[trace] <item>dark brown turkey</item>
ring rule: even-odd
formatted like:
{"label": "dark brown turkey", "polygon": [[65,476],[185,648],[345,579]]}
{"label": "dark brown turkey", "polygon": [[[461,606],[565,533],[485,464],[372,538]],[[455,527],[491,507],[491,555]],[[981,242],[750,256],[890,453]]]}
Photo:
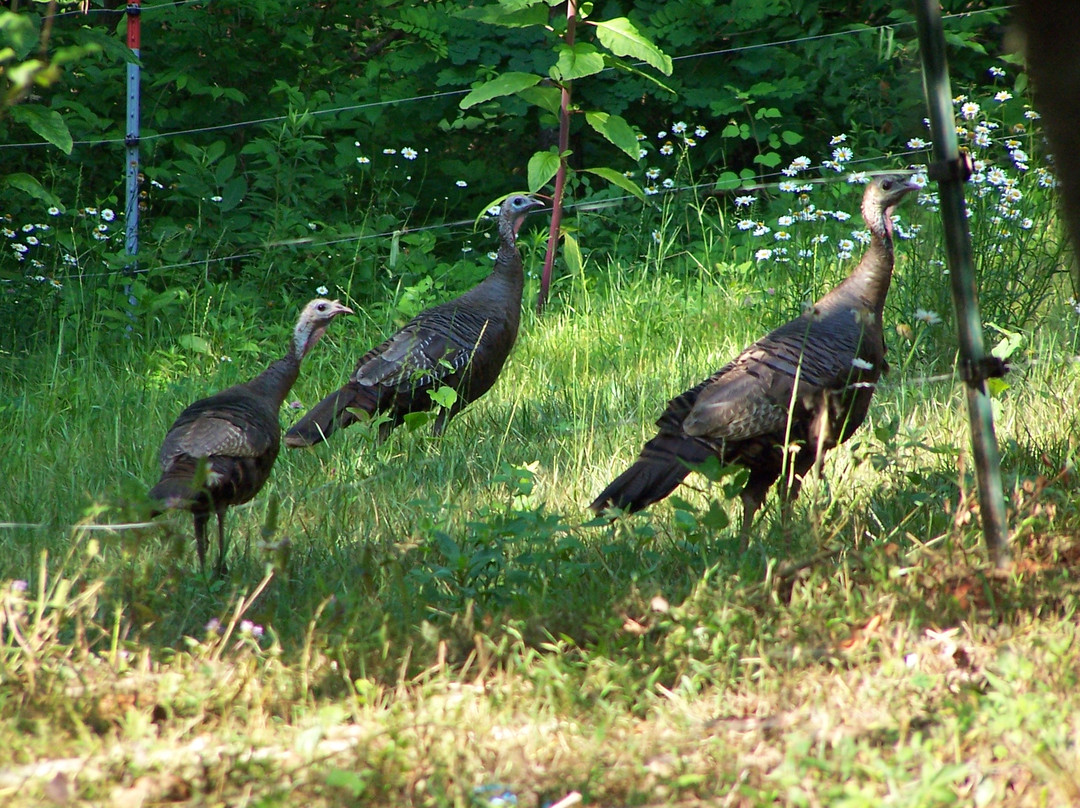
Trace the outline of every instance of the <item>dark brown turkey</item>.
{"label": "dark brown turkey", "polygon": [[904,196],[918,188],[903,175],[879,175],[868,183],[862,200],[862,215],[871,233],[870,246],[852,273],[802,316],[772,331],[704,381],[670,401],[657,423],[660,433],[645,444],[636,462],[608,486],[590,506],[598,513],[610,505],[634,513],[670,495],[691,469],[714,455],[723,463],[747,467],[749,476],[741,495],[743,506],[742,538],[745,544],[754,515],[772,484],[785,472],[784,446],[791,446],[791,485],[780,489],[785,503],[797,497],[803,477],[828,450],[848,439],[865,419],[874,388],[886,364],[882,324],[883,309],[894,266],[891,213]]}
{"label": "dark brown turkey", "polygon": [[288,353],[251,381],[233,386],[187,407],[170,427],[160,451],[161,478],[148,494],[163,509],[183,508],[192,511],[200,568],[204,570],[207,547],[206,529],[211,511],[217,514],[219,546],[218,575],[224,574],[226,549],[224,519],[227,507],[248,502],[260,491],[268,478],[280,448],[279,409],[297,378],[302,359],[321,338],[330,322],[338,315],[353,313],[351,309],[335,301],[316,299],[306,305],[296,325]]}
{"label": "dark brown turkey", "polygon": [[440,410],[433,427],[435,434],[441,434],[447,420],[494,385],[516,340],[519,327],[523,285],[523,268],[516,242],[517,232],[530,211],[544,203],[527,195],[514,194],[502,203],[498,217],[499,244],[494,269],[483,281],[459,297],[421,312],[385,342],[363,355],[346,385],[324,398],[286,433],[285,443],[292,448],[316,445],[340,428],[345,428],[367,416],[385,412],[391,418],[380,426],[380,437],[385,437],[408,413],[430,410],[435,405],[429,393],[446,385],[458,394],[452,407]]}

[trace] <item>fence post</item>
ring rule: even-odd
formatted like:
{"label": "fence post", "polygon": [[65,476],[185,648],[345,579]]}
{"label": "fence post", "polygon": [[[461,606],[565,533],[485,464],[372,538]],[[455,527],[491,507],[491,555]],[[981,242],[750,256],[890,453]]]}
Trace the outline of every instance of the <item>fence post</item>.
{"label": "fence post", "polygon": [[934,158],[927,175],[939,185],[947,259],[957,324],[960,353],[960,373],[965,383],[979,496],[981,523],[990,560],[999,569],[1009,564],[1007,523],[1000,469],[1000,460],[993,424],[991,406],[985,383],[986,378],[1003,373],[1003,365],[985,354],[974,273],[970,234],[967,223],[963,186],[970,173],[970,158],[962,157],[958,147],[946,58],[944,33],[938,0],[915,0],[915,4],[925,92],[928,106]]}
{"label": "fence post", "polygon": [[[140,82],[141,23],[140,14],[140,0],[129,0],[126,10],[127,18],[127,44],[135,58],[127,64],[126,79],[126,102],[125,163],[126,178],[125,197],[125,251],[130,260],[125,267],[125,274],[132,276],[137,268],[138,256],[139,194]],[[124,290],[130,307],[129,314],[134,320],[134,308],[138,303],[129,281]]]}

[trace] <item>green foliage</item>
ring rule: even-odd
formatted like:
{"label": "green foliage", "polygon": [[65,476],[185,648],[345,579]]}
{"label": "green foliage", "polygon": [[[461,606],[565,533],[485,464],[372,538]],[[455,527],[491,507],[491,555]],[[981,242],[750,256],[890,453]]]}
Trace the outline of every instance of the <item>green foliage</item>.
{"label": "green foliage", "polygon": [[[607,69],[631,70],[621,57],[638,58],[665,75],[672,72],[672,60],[625,17],[602,20],[592,20],[587,9],[578,9],[578,15],[567,24],[574,27],[580,21],[595,31],[596,41],[610,52],[605,54],[590,42],[573,41],[572,27],[565,31],[549,27],[546,14],[533,18],[532,26],[548,32],[547,39],[555,59],[546,74],[567,93],[574,80],[595,76]],[[549,113],[555,113],[558,108],[552,95],[529,92],[545,78],[538,73],[509,71],[500,74],[470,91],[460,103],[461,109],[469,109],[479,104],[508,96],[517,96]],[[621,115],[601,110],[588,110],[575,105],[560,112],[560,127],[565,130],[572,125],[567,113],[583,114],[587,125],[634,161],[639,159],[638,135]],[[552,179],[560,169],[565,170],[570,151],[562,154],[539,150],[529,160],[529,190],[538,191]],[[494,25],[506,24],[512,27],[524,27],[522,9],[493,6],[472,17]],[[604,178],[617,172],[611,168],[587,169]],[[638,197],[641,191],[624,177],[618,187],[634,186]],[[528,7],[544,8],[544,0],[534,0]],[[508,23],[500,22],[504,14]],[[567,137],[564,131],[559,139]]]}
{"label": "green foliage", "polygon": [[[26,100],[34,90],[45,90],[61,79],[63,66],[95,51],[97,46],[69,47],[49,52],[49,32],[41,30],[38,15],[2,10],[0,14],[0,126],[8,118],[16,132],[28,130],[66,154],[71,154],[73,142],[67,123],[59,112],[43,105]],[[55,203],[55,197],[42,187],[37,177],[27,171],[0,175],[0,191],[19,191],[31,198]],[[36,48],[39,55],[30,56]]]}
{"label": "green foliage", "polygon": [[[578,788],[590,804],[956,804],[1066,804],[1075,792],[1075,731],[1059,718],[1077,707],[1075,429],[1060,407],[1076,397],[1079,330],[1065,275],[1038,122],[1023,103],[1023,73],[988,74],[1001,9],[948,20],[963,137],[982,164],[968,196],[989,344],[1015,368],[993,391],[1019,564],[1010,579],[983,574],[961,406],[956,407],[949,293],[932,190],[897,211],[897,271],[886,309],[891,364],[865,426],[811,479],[786,520],[770,499],[746,555],[738,555],[736,496],[746,472],[708,463],[652,512],[611,523],[591,519],[582,506],[635,456],[664,403],[837,281],[858,257],[857,183],[820,182],[924,159],[921,94],[907,10],[888,3],[615,1],[571,48],[547,4],[363,3],[350,5],[223,1],[146,9],[141,263],[123,255],[119,154],[80,143],[118,137],[125,56],[107,15],[56,19],[53,51],[97,45],[49,87],[34,86],[41,114],[0,120],[4,144],[37,137],[28,120],[66,123],[74,148],[3,149],[7,185],[0,189],[0,466],[0,747],[9,750],[0,798],[19,806],[66,801],[468,805],[486,798],[493,771],[524,804],[547,804]],[[190,516],[178,513],[139,525],[159,438],[184,403],[255,374],[286,345],[299,301],[319,291],[359,302],[361,317],[322,339],[290,397],[310,404],[338,385],[360,350],[488,272],[492,235],[468,224],[502,190],[548,182],[560,157],[578,161],[568,188],[583,203],[564,225],[565,276],[543,321],[527,315],[503,379],[436,438],[403,428],[379,444],[377,418],[309,452],[284,452],[263,495],[229,514],[233,578],[209,582],[194,575]],[[579,110],[567,155],[553,148],[559,93],[551,78],[574,82]],[[539,77],[535,84],[461,108],[458,102],[510,72]],[[531,292],[544,234],[520,233]],[[45,760],[79,759],[78,778],[58,778]],[[660,85],[663,62],[641,40],[680,58]],[[445,388],[431,395],[443,409],[457,402]],[[451,92],[402,105],[389,100]]]}
{"label": "green foliage", "polygon": [[[1053,719],[1077,699],[1075,537],[1080,519],[1072,478],[1078,440],[1059,407],[1079,391],[1077,315],[1062,300],[1043,300],[1033,326],[994,332],[1019,369],[996,399],[1020,565],[1012,577],[986,576],[970,506],[961,388],[941,378],[954,353],[941,323],[912,321],[914,348],[891,339],[889,373],[859,434],[835,451],[784,520],[771,497],[745,555],[738,554],[736,493],[742,473],[708,464],[664,504],[613,524],[592,518],[583,505],[634,457],[666,399],[703,377],[846,270],[833,251],[854,225],[835,219],[780,226],[774,218],[809,208],[787,191],[747,205],[773,232],[740,231],[723,198],[650,194],[664,220],[644,216],[621,237],[626,260],[605,255],[576,231],[575,274],[542,320],[525,313],[519,343],[498,384],[436,438],[402,429],[377,444],[377,425],[355,426],[312,451],[284,451],[262,496],[229,514],[232,578],[211,582],[195,574],[189,514],[177,513],[138,523],[159,440],[182,404],[260,371],[285,346],[298,304],[241,280],[159,290],[135,275],[138,331],[128,338],[123,287],[38,289],[37,333],[0,362],[0,523],[0,747],[9,750],[11,777],[0,786],[12,806],[41,804],[54,776],[45,761],[78,758],[82,774],[67,784],[80,801],[133,796],[159,782],[194,801],[382,805],[413,801],[467,805],[493,772],[524,802],[542,804],[576,787],[599,805],[702,802],[736,789],[746,804],[833,802],[947,804],[977,788],[986,805],[1023,792],[1028,802],[1068,802],[1070,781],[1024,750],[1047,748],[1072,768],[1074,732]],[[311,404],[339,383],[359,351],[478,268],[473,261],[438,262],[434,234],[399,232],[394,295],[323,338],[290,397]],[[939,240],[924,205],[902,209],[896,306],[885,314],[890,326],[943,281],[904,267],[913,250]],[[116,221],[74,206],[46,220],[73,244],[110,249],[89,234]],[[757,261],[752,255],[782,227],[820,252],[814,262]],[[851,212],[861,189],[843,182],[806,192],[818,210]],[[1019,202],[1044,232],[1052,214],[1036,181]],[[671,177],[693,185],[689,146],[679,145]],[[211,176],[228,154],[195,154]],[[973,214],[976,237],[1001,224]],[[300,413],[287,405],[283,426]]]}
{"label": "green foliage", "polygon": [[[323,285],[351,292],[358,303],[378,307],[431,266],[458,266],[465,235],[444,230],[396,263],[389,234],[467,218],[504,191],[551,181],[560,93],[553,81],[574,80],[574,114],[563,159],[569,162],[568,194],[582,202],[617,204],[603,221],[569,212],[564,232],[573,232],[585,251],[617,252],[656,228],[654,211],[624,198],[646,199],[644,171],[655,166],[669,140],[683,176],[727,188],[773,174],[799,153],[824,154],[832,136],[846,131],[866,155],[895,154],[920,126],[924,115],[909,11],[878,1],[860,6],[791,0],[762,5],[726,1],[617,3],[584,8],[573,46],[565,44],[565,19],[544,3],[481,4],[384,2],[310,8],[279,0],[250,4],[227,0],[209,9],[192,3],[145,10],[143,24],[142,185],[140,189],[140,266],[152,295],[171,287],[240,280],[254,293],[284,299]],[[56,81],[0,122],[0,139],[9,144],[39,139],[73,150],[68,157],[53,148],[5,148],[0,213],[11,222],[41,222],[43,209],[122,208],[122,159],[115,149],[79,145],[122,137],[125,73],[130,57],[123,45],[124,24],[93,0],[90,15],[64,15],[53,20],[50,48]],[[947,20],[953,75],[982,84],[1003,10],[991,5]],[[39,14],[4,17],[14,59],[32,59],[41,27]],[[691,149],[678,138],[652,139],[682,119],[712,130]],[[0,252],[0,276],[24,285],[26,276],[55,277],[62,264],[30,273]],[[122,277],[88,281],[85,298],[124,300]],[[119,242],[93,245],[102,274],[126,267]],[[502,85],[504,76],[529,76],[519,89]]]}

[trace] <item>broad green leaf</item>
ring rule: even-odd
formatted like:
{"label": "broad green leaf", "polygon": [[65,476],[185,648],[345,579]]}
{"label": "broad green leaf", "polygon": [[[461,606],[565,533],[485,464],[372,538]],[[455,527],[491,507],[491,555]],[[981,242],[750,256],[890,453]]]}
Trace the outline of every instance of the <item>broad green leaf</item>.
{"label": "broad green leaf", "polygon": [[586,112],[586,122],[595,130],[628,155],[635,163],[639,160],[640,148],[636,134],[626,121],[620,116],[602,112]]}
{"label": "broad green leaf", "polygon": [[724,127],[721,132],[721,136],[727,138],[737,137],[744,140],[749,139],[750,135],[750,129],[748,125],[744,124],[738,124],[733,121]]}
{"label": "broad green leaf", "polygon": [[673,514],[673,520],[677,528],[684,531],[693,531],[698,528],[698,521],[693,513],[679,509],[674,509]]}
{"label": "broad green leaf", "polygon": [[333,769],[326,775],[326,781],[327,785],[335,788],[345,789],[351,792],[353,797],[357,798],[365,791],[366,784],[363,778],[355,772],[338,769]]}
{"label": "broad green leaf", "polygon": [[403,421],[408,432],[413,432],[434,420],[436,416],[432,413],[427,411],[407,413],[403,417]]}
{"label": "broad green leaf", "polygon": [[223,211],[231,210],[239,205],[247,191],[247,181],[243,176],[231,178],[225,185],[222,191],[222,199],[219,205],[219,209]]}
{"label": "broad green leaf", "polygon": [[1010,358],[1023,344],[1024,338],[1023,334],[1005,329],[990,323],[989,326],[1003,335],[1001,340],[992,348],[991,353],[994,357],[1006,360]]}
{"label": "broad green leaf", "polygon": [[605,56],[606,66],[614,68],[624,70],[637,76],[654,84],[663,90],[673,95],[677,94],[675,90],[665,84],[651,74],[641,70],[621,59],[610,56]]}
{"label": "broad green leaf", "polygon": [[672,74],[672,60],[646,37],[624,16],[605,21],[588,23],[596,26],[598,38],[602,44],[618,56],[627,56],[641,60],[667,75]]}
{"label": "broad green leaf", "polygon": [[506,9],[497,4],[478,8],[465,9],[454,13],[456,17],[512,28],[518,28],[548,25],[549,10],[546,4],[539,3],[529,7],[511,10]]}
{"label": "broad green leaf", "polygon": [[781,133],[781,137],[786,145],[796,145],[804,139],[801,134],[788,130],[786,130]]}
{"label": "broad green leaf", "polygon": [[721,173],[716,182],[715,186],[716,190],[734,190],[740,187],[742,181],[734,172],[726,171]]}
{"label": "broad green leaf", "polygon": [[60,206],[59,199],[42,187],[38,180],[26,173],[15,173],[5,176],[0,174],[0,187],[9,187],[21,191],[33,198],[41,200],[51,205]]}
{"label": "broad green leaf", "polygon": [[235,170],[236,164],[236,156],[233,154],[229,154],[222,159],[218,164],[214,172],[215,181],[220,185],[224,183],[231,178]]}
{"label": "broad green leaf", "polygon": [[576,240],[568,234],[563,234],[563,240],[564,246],[563,253],[563,257],[568,269],[571,274],[580,274],[583,268],[583,257],[579,246]]}
{"label": "broad green leaf", "polygon": [[210,144],[206,149],[205,154],[206,160],[208,164],[215,162],[224,155],[227,147],[225,142],[221,140],[217,140]]}
{"label": "broad green leaf", "polygon": [[613,169],[605,167],[582,169],[582,171],[596,175],[618,187],[630,193],[640,200],[644,202],[645,198],[643,191],[638,184],[621,173]]}
{"label": "broad green leaf", "polygon": [[72,149],[72,138],[67,126],[60,114],[54,110],[50,110],[36,104],[27,104],[13,107],[10,111],[13,119],[23,123],[48,142],[55,146],[66,154],[70,154]]}
{"label": "broad green leaf", "polygon": [[433,402],[447,409],[452,408],[458,399],[458,395],[453,388],[444,385],[434,390],[430,390],[429,395]]}
{"label": "broad green leaf", "polygon": [[710,502],[708,510],[701,516],[701,524],[705,527],[715,532],[718,532],[728,527],[730,520],[726,511],[719,501],[714,499]]}
{"label": "broad green leaf", "polygon": [[558,115],[561,107],[561,91],[558,87],[550,86],[535,86],[521,90],[517,94],[521,99],[554,115]]}
{"label": "broad green leaf", "polygon": [[194,352],[209,355],[213,355],[213,350],[209,342],[205,339],[196,335],[182,335],[177,339],[180,345]]}
{"label": "broad green leaf", "polygon": [[541,151],[533,154],[529,161],[527,170],[528,178],[528,186],[531,193],[539,190],[555,176],[560,166],[560,159],[558,154],[553,151]]}
{"label": "broad green leaf", "polygon": [[763,165],[769,168],[775,168],[781,161],[780,155],[775,152],[767,152],[753,157],[753,162]]}
{"label": "broad green leaf", "polygon": [[569,81],[598,73],[605,68],[605,59],[590,43],[576,43],[572,46],[564,46],[560,49],[557,63],[548,72],[555,81]]}
{"label": "broad green leaf", "polygon": [[465,109],[501,96],[511,95],[529,87],[533,87],[541,81],[542,77],[533,73],[507,72],[475,88],[462,99],[459,106]]}
{"label": "broad green leaf", "polygon": [[354,416],[355,416],[360,423],[367,423],[373,420],[371,414],[365,410],[359,407],[346,407],[347,411]]}
{"label": "broad green leaf", "polygon": [[965,49],[973,51],[982,55],[986,54],[985,47],[974,39],[970,34],[958,33],[954,33],[946,31],[945,36],[946,43],[960,49]]}
{"label": "broad green leaf", "polygon": [[12,12],[5,10],[0,12],[0,30],[4,35],[4,39],[12,45],[13,52],[17,52],[18,58],[25,59],[38,43],[38,30],[35,19],[28,15]]}
{"label": "broad green leaf", "polygon": [[12,86],[21,90],[31,84],[47,66],[47,63],[39,59],[29,59],[6,69],[7,77]]}

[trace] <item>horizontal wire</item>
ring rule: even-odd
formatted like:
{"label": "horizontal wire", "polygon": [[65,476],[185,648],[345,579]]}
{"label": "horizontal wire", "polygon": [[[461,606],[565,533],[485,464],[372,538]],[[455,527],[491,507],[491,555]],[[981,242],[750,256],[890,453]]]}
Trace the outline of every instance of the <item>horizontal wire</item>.
{"label": "horizontal wire", "polygon": [[[285,121],[294,115],[281,115],[230,123],[173,131],[140,135],[140,141],[148,141],[216,131],[220,131]],[[302,115],[320,116],[413,102],[466,94],[470,90],[455,90],[391,100],[375,101],[318,110],[305,111]],[[126,142],[123,137],[97,140],[81,140],[73,141],[73,146],[122,145]],[[51,145],[45,141],[13,144],[0,144],[0,149],[35,147]]]}
{"label": "horizontal wire", "polygon": [[[689,55],[672,57],[672,61],[738,53],[768,47],[784,46],[862,33],[877,32],[888,29],[915,26],[916,20],[910,20],[874,26],[793,38],[785,40],[779,40],[763,43],[732,47]],[[1013,9],[1014,5],[1007,5],[998,8],[977,10],[968,12],[959,12],[942,16],[942,20],[947,20],[978,15],[988,13],[999,13],[1003,11]]]}
{"label": "horizontal wire", "polygon": [[[270,249],[286,246],[317,248],[391,237],[398,232],[412,233],[453,228],[473,223],[466,220],[422,226],[372,234],[364,234],[323,241],[307,238],[266,243],[256,248],[261,251],[202,258],[194,261],[126,270],[126,274],[145,274],[151,272],[180,269],[258,257]],[[851,167],[881,161],[887,155],[849,160],[844,165],[844,172],[837,172],[837,176],[816,178],[791,176],[779,171],[756,175],[751,183],[740,178],[738,186],[729,190],[743,192],[773,188],[784,182],[821,185],[850,182],[845,174]],[[874,27],[805,37],[674,57],[679,60],[736,52],[749,49],[774,47],[838,36],[879,31],[896,25],[885,25]],[[392,100],[345,106],[308,113],[315,116],[463,94],[469,91],[459,90]],[[290,116],[276,116],[255,120],[144,136],[145,140],[281,121]],[[567,210],[597,211],[616,206],[636,198],[631,193],[602,200],[565,204]],[[663,194],[709,191],[717,191],[717,181],[663,189]],[[54,277],[66,280],[111,276],[118,272],[68,274]],[[946,20],[999,11],[999,9],[986,9],[947,15]],[[929,153],[929,146],[898,153],[898,157]],[[123,143],[121,139],[105,141],[76,141],[83,145],[102,143]],[[0,148],[41,144],[0,144]],[[177,3],[154,6],[184,5],[195,0],[183,0]],[[1013,139],[1014,135],[1004,135],[994,141]]]}
{"label": "horizontal wire", "polygon": [[[117,16],[127,14],[128,6],[114,8],[101,8],[75,9],[41,16],[41,20],[57,19],[76,16],[87,16],[97,14]],[[148,5],[141,5],[137,7],[140,14],[147,11],[153,11],[196,3],[206,6],[212,4],[212,0],[177,0],[173,2]]]}
{"label": "horizontal wire", "polygon": [[62,531],[105,531],[116,532],[158,526],[159,522],[143,522],[108,524],[84,524],[80,523],[69,525],[53,525],[46,523],[0,522],[0,529],[41,529],[52,528]]}
{"label": "horizontal wire", "polygon": [[[404,227],[373,234],[363,234],[321,241],[309,237],[268,242],[256,247],[260,252],[250,252],[203,258],[193,261],[111,272],[89,273],[77,273],[51,276],[58,280],[75,280],[124,274],[146,274],[153,272],[190,268],[209,264],[257,258],[274,248],[295,246],[315,249],[324,247],[392,237],[397,233],[415,233],[455,228],[473,224],[473,220],[459,220],[412,227]],[[752,182],[740,179],[739,185],[730,189],[717,190],[717,181],[666,188],[657,196],[691,192],[730,193],[775,189],[785,182],[809,185],[851,184],[849,167],[916,155],[930,155],[930,145],[890,155],[852,159],[844,164],[845,170],[833,176],[819,177],[791,176],[779,171],[756,175]],[[565,203],[563,209],[590,212],[612,208],[637,198],[631,193],[599,200]],[[1005,134],[990,141],[996,143],[1014,139],[1018,136]],[[896,168],[884,168],[867,174],[884,173],[895,173]]]}
{"label": "horizontal wire", "polygon": [[[671,61],[681,61],[775,47],[782,47],[829,38],[879,32],[883,30],[914,25],[914,21],[896,23],[762,43],[734,47],[673,57]],[[468,94],[471,90],[462,89],[420,95],[382,101],[376,101],[321,110],[313,110],[303,113],[315,116],[340,113]],[[153,140],[281,122],[288,119],[290,115],[281,115],[196,128],[141,135],[141,140]],[[124,145],[123,137],[73,141],[73,146]],[[944,15],[943,19],[950,20],[1013,9],[1012,4],[998,9],[986,9]],[[52,144],[45,141],[5,144],[0,144],[0,149],[32,148],[45,147]],[[180,2],[145,8],[161,8],[173,5],[183,5],[197,0],[180,0]],[[612,66],[601,71],[603,73],[618,70]],[[638,62],[634,66],[641,66],[646,63]]]}

